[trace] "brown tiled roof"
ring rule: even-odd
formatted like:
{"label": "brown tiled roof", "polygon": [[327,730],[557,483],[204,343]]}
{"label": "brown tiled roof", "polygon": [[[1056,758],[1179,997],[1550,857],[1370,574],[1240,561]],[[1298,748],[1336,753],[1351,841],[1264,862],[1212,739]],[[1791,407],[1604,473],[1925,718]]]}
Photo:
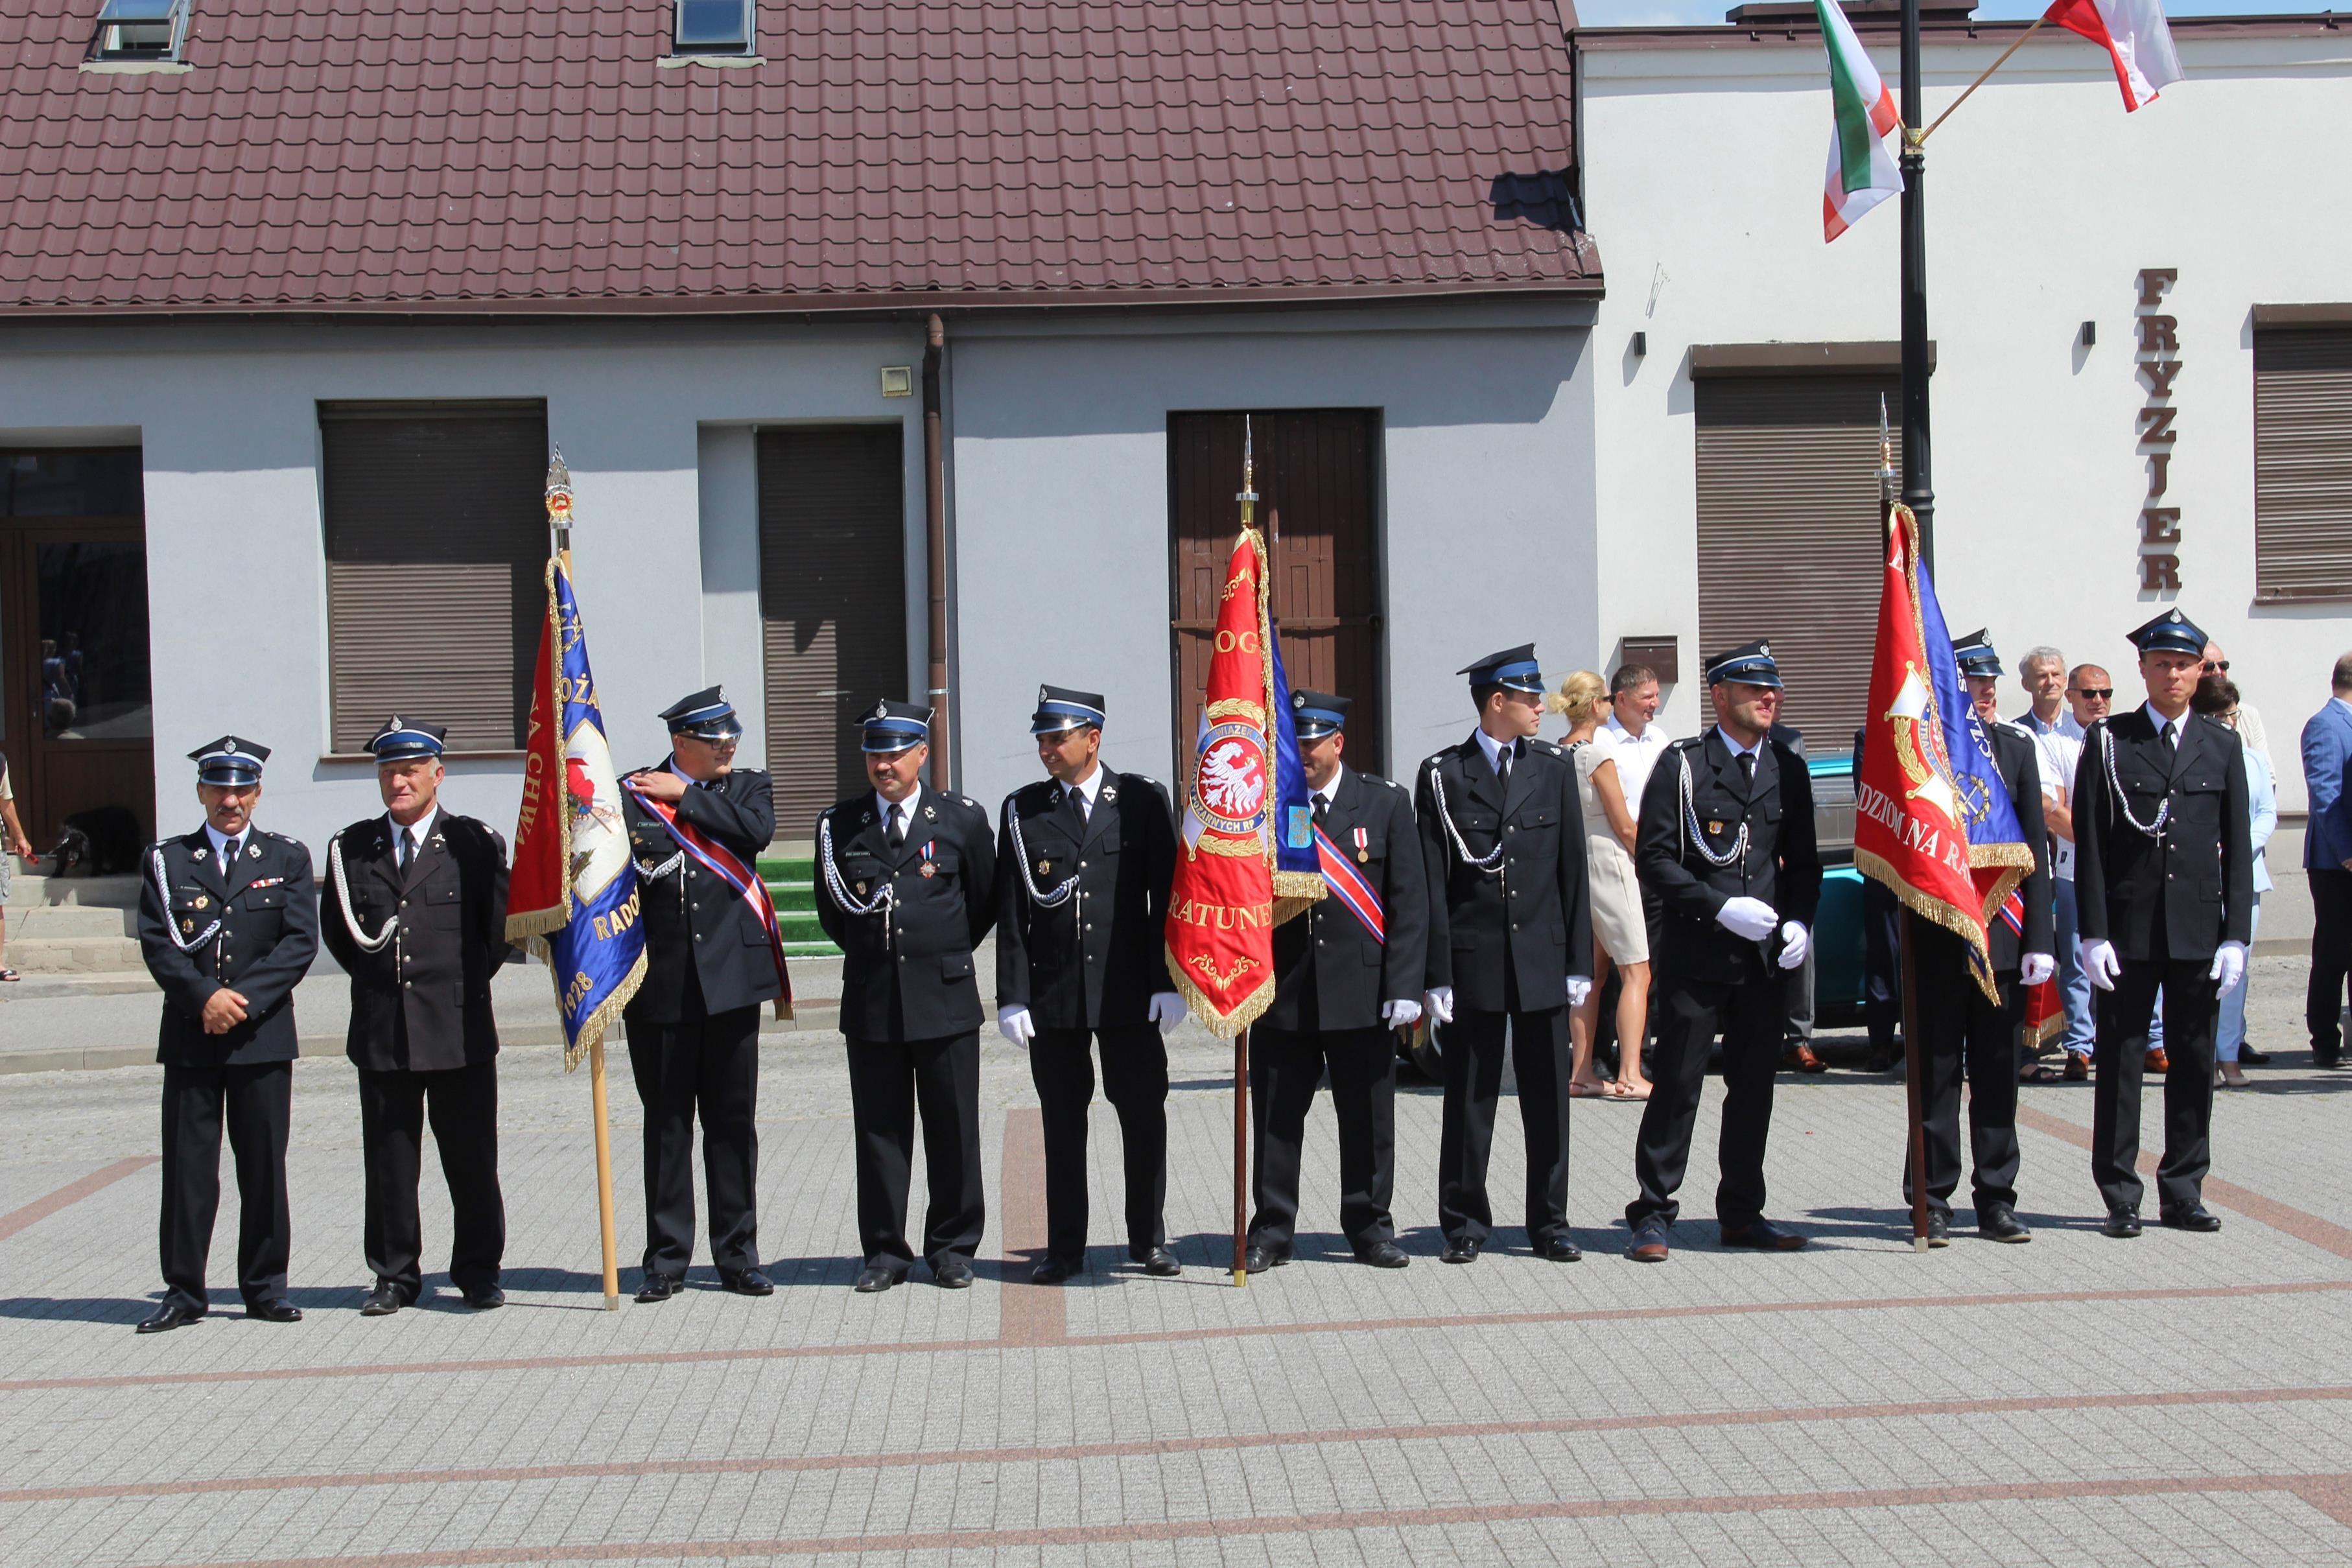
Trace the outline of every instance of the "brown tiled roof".
{"label": "brown tiled roof", "polygon": [[1503,194],[1559,188],[1572,157],[1568,0],[1163,0],[761,2],[758,66],[667,68],[670,0],[192,0],[185,73],[119,74],[81,69],[100,0],[0,1],[0,312],[823,309],[1211,301],[1598,288],[1599,256],[1585,238],[1496,210]]}

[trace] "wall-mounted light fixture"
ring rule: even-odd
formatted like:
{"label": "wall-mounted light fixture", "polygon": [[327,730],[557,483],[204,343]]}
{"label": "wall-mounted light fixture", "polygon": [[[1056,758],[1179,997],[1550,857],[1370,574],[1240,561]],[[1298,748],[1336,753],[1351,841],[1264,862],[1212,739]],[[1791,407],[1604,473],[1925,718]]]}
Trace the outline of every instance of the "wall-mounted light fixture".
{"label": "wall-mounted light fixture", "polygon": [[887,366],[880,369],[880,394],[886,398],[898,398],[912,395],[912,371],[909,366]]}
{"label": "wall-mounted light fixture", "polygon": [[2080,325],[2079,340],[2082,347],[2088,348],[2095,345],[2096,337],[2095,321],[2086,320]]}
{"label": "wall-mounted light fixture", "polygon": [[1632,349],[1633,354],[1637,358],[1646,356],[1646,331],[1637,331],[1633,335]]}

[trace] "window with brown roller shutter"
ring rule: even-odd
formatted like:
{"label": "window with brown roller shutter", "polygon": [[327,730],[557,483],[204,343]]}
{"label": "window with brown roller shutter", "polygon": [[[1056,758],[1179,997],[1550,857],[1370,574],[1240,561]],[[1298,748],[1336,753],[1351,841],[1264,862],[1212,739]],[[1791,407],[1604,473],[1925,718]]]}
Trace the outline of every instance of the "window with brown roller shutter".
{"label": "window with brown roller shutter", "polygon": [[2255,558],[2257,602],[2352,600],[2352,325],[2329,328],[2257,329],[2254,335],[2255,402]]}
{"label": "window with brown roller shutter", "polygon": [[814,835],[816,818],[825,808],[867,787],[855,718],[877,698],[908,698],[902,430],[895,424],[785,427],[759,433],[758,459],[767,745],[779,838],[795,840]]}
{"label": "window with brown roller shutter", "polygon": [[1899,380],[1893,374],[1864,372],[1702,376],[1695,378],[1700,654],[1705,659],[1756,638],[1768,639],[1786,687],[1780,721],[1804,732],[1811,755],[1844,754],[1864,718],[1881,586],[1878,423],[1882,393],[1890,411],[1899,406]]}
{"label": "window with brown roller shutter", "polygon": [[324,526],[329,598],[331,747],[338,753],[356,753],[393,714],[446,727],[453,751],[507,751],[521,747],[528,721],[530,673],[545,613],[544,570],[550,549],[543,495],[549,449],[544,402],[530,402],[320,403]]}

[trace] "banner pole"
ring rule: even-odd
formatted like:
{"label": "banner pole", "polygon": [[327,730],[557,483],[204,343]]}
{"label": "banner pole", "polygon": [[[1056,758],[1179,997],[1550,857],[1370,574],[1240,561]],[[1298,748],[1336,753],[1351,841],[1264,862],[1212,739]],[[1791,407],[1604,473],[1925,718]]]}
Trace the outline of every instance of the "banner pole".
{"label": "banner pole", "polygon": [[2000,57],[1964,89],[1961,94],[1918,135],[1917,141],[1922,145],[1980,86],[2018,51],[2048,19],[2046,12],[2035,20]]}
{"label": "banner pole", "polygon": [[1899,935],[1902,1016],[1906,1086],[1912,1231],[1915,1252],[1927,1251],[1928,1215],[1925,1169],[1924,1064],[1920,1039],[1916,948],[1918,918],[1907,906],[1902,907]]}
{"label": "banner pole", "polygon": [[601,1036],[592,1044],[590,1057],[592,1092],[605,1311],[617,1312],[620,1302],[615,1226],[608,1120],[604,1047]]}
{"label": "banner pole", "polygon": [[1234,1233],[1233,1278],[1234,1286],[1245,1288],[1249,1281],[1245,1265],[1247,1209],[1247,1139],[1249,1127],[1247,1071],[1249,1030],[1245,1027],[1235,1035],[1234,1076]]}

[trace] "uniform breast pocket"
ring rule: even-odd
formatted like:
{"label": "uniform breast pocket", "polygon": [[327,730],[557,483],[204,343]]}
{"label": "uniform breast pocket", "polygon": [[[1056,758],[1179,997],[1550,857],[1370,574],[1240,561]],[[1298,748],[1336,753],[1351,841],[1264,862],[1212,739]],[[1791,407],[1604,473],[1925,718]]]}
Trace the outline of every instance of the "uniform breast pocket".
{"label": "uniform breast pocket", "polygon": [[1558,828],[1561,814],[1554,808],[1547,806],[1532,806],[1522,810],[1514,820],[1514,825],[1522,832],[1546,831]]}
{"label": "uniform breast pocket", "polygon": [[933,847],[932,852],[918,866],[919,873],[932,876],[953,876],[959,873],[961,867],[961,855],[954,845],[940,843]]}
{"label": "uniform breast pocket", "polygon": [[428,922],[436,925],[456,925],[462,921],[461,883],[454,873],[443,878],[437,878],[422,889],[419,896]]}
{"label": "uniform breast pocket", "polygon": [[881,862],[870,853],[852,852],[838,856],[836,868],[851,897],[862,900],[873,895],[882,876]]}
{"label": "uniform breast pocket", "polygon": [[973,981],[974,976],[973,956],[967,952],[944,955],[940,959],[941,977],[950,984]]}

